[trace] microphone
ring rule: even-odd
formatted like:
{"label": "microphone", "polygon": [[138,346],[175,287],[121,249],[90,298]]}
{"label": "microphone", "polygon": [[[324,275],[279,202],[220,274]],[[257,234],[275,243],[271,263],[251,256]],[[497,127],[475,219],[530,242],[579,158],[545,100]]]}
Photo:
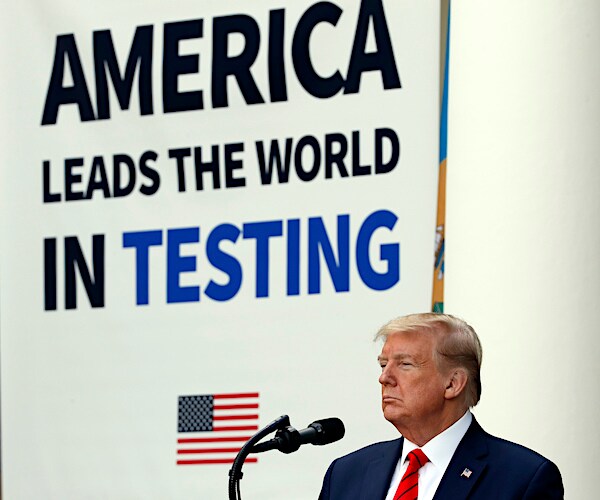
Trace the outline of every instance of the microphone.
{"label": "microphone", "polygon": [[343,422],[338,418],[333,417],[316,421],[312,423],[305,429],[299,431],[291,426],[287,426],[277,431],[273,439],[254,445],[251,449],[251,453],[259,453],[275,449],[287,454],[297,451],[301,445],[309,443],[315,445],[324,445],[332,443],[342,439],[345,433],[345,428]]}

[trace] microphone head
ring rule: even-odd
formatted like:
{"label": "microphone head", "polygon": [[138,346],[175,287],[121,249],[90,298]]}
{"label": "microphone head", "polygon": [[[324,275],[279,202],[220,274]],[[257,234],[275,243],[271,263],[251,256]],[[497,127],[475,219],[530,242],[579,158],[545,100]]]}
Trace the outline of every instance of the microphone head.
{"label": "microphone head", "polygon": [[345,434],[345,428],[343,422],[338,418],[333,417],[315,421],[308,426],[318,431],[310,441],[311,444],[316,445],[326,445],[337,441],[343,438]]}

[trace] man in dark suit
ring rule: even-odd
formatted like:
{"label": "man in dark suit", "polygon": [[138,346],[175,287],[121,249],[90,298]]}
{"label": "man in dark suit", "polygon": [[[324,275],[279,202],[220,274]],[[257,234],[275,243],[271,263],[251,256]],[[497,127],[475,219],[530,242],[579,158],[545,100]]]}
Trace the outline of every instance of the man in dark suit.
{"label": "man in dark suit", "polygon": [[482,429],[472,415],[469,409],[478,403],[481,393],[480,368],[482,355],[481,344],[473,328],[460,319],[449,315],[426,313],[396,318],[382,327],[375,338],[385,340],[379,360],[382,370],[379,381],[382,388],[382,405],[384,416],[402,435],[401,439],[374,444],[334,461],[326,473],[319,500],[460,500],[563,499],[562,477],[556,465],[535,452],[517,444],[491,436]]}

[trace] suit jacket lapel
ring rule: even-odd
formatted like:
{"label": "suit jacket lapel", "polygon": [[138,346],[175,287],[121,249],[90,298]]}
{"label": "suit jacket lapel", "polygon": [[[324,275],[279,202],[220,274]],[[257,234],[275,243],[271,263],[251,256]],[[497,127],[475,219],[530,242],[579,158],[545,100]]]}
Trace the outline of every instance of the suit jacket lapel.
{"label": "suit jacket lapel", "polygon": [[467,432],[461,441],[442,479],[433,500],[438,500],[450,498],[457,498],[466,499],[478,480],[480,476],[487,466],[488,447],[485,441],[485,433],[481,428],[474,418]]}
{"label": "suit jacket lapel", "polygon": [[384,500],[388,490],[394,470],[402,452],[403,437],[390,443],[390,447],[383,452],[380,457],[373,460],[367,465],[367,469],[365,473],[360,493],[359,500]]}

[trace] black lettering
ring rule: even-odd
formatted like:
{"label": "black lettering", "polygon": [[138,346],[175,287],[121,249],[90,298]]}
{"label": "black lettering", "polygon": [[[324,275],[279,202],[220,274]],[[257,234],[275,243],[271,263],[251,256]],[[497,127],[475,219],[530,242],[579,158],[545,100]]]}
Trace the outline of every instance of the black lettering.
{"label": "black lettering", "polygon": [[179,41],[194,38],[201,38],[203,34],[203,19],[166,23],[164,27],[163,70],[163,109],[165,113],[203,109],[203,94],[201,90],[178,92],[178,75],[186,74],[199,73],[199,55],[179,56]]}
{"label": "black lettering", "polygon": [[46,238],[44,241],[44,310],[57,310],[57,273],[56,250],[56,238]]}
{"label": "black lettering", "polygon": [[83,158],[72,158],[70,159],[65,159],[65,200],[68,201],[80,200],[84,198],[83,192],[74,190],[74,186],[80,183],[82,178],[81,174],[73,172],[74,168],[82,167],[84,164]]}
{"label": "black lettering", "polygon": [[92,274],[91,274],[78,241],[77,237],[65,237],[65,309],[76,309],[77,305],[77,288],[76,283],[78,270],[92,308],[104,307],[104,235],[93,235],[92,240]]}
{"label": "black lettering", "polygon": [[137,68],[139,67],[138,78],[138,90],[141,115],[148,115],[153,113],[152,93],[152,62],[153,26],[137,26],[127,61],[124,76],[121,76],[110,30],[94,31],[93,36],[93,43],[95,70],[97,109],[98,119],[110,119],[109,92],[107,82],[106,68],[108,70],[121,110],[129,109],[134,76]]}
{"label": "black lettering", "polygon": [[262,185],[271,184],[274,170],[277,169],[278,183],[288,183],[289,179],[290,164],[292,147],[292,138],[285,139],[285,148],[284,159],[282,163],[278,140],[273,139],[270,146],[268,164],[267,164],[263,141],[256,141],[257,158],[259,163],[260,176]]}
{"label": "black lettering", "polygon": [[[305,136],[301,138],[296,146],[294,157],[294,162],[297,174],[300,179],[306,182],[313,180],[318,173],[321,160],[320,146],[316,138],[312,136]],[[310,147],[313,151],[312,158],[313,156],[313,163],[309,170],[304,170],[303,155],[304,147]]]}
{"label": "black lettering", "polygon": [[[375,170],[376,174],[388,173],[394,169],[398,163],[400,155],[400,143],[397,135],[395,131],[389,128],[375,129]],[[383,139],[388,139],[391,146],[391,153],[390,158],[386,164],[383,160]]]}
{"label": "black lettering", "polygon": [[342,13],[342,9],[330,2],[319,2],[308,9],[301,17],[295,31],[292,44],[292,58],[297,77],[304,89],[317,98],[330,98],[339,92],[344,87],[344,80],[338,69],[331,77],[324,78],[317,74],[311,61],[309,43],[311,34],[317,24],[325,22],[336,25]]}
{"label": "black lettering", "polygon": [[369,175],[371,174],[371,165],[360,165],[360,131],[352,131],[352,176]]}
{"label": "black lettering", "polygon": [[[83,70],[73,34],[57,36],[53,66],[43,112],[41,125],[52,125],[56,124],[59,107],[65,104],[77,104],[81,121],[91,121],[95,118]],[[65,68],[65,59],[68,63],[73,81],[73,86],[63,88],[63,80]]]}
{"label": "black lettering", "polygon": [[[247,104],[265,103],[255,82],[250,70],[258,54],[260,42],[260,31],[257,23],[252,17],[245,15],[234,15],[216,18],[213,22],[213,54],[211,91],[212,89],[212,104],[214,108],[227,107],[228,105],[227,76],[234,76]],[[228,41],[230,33],[240,33],[244,38],[245,42],[243,50],[239,55],[228,57]]]}
{"label": "black lettering", "polygon": [[61,193],[50,193],[50,161],[43,161],[43,202],[46,203],[61,201]]}
{"label": "black lettering", "polygon": [[287,95],[284,54],[283,48],[284,44],[284,9],[270,10],[269,35],[268,70],[270,94],[271,102],[287,101]]}
{"label": "black lettering", "polygon": [[107,175],[104,163],[102,156],[97,156],[93,158],[92,163],[91,172],[86,193],[84,198],[89,199],[93,198],[94,190],[101,189],[105,198],[110,198],[111,196]]}
{"label": "black lettering", "polygon": [[[136,176],[136,170],[134,162],[132,158],[125,154],[115,154],[113,157],[113,197],[123,197],[129,195],[133,190],[135,186]],[[126,167],[127,174],[126,183],[123,185],[122,166]]]}
{"label": "black lettering", "polygon": [[[380,71],[384,89],[400,88],[401,84],[396,65],[390,36],[381,0],[362,0],[351,56],[347,74],[344,94],[358,93],[359,91],[362,73],[370,71]],[[377,50],[371,53],[365,52],[370,21],[372,21]]]}
{"label": "black lettering", "polygon": [[211,161],[202,161],[202,148],[198,147],[194,148],[194,157],[196,180],[196,190],[203,190],[203,174],[211,171],[213,180],[213,189],[220,189],[220,179],[219,170],[220,166],[218,146],[214,144],[211,148]]}
{"label": "black lettering", "polygon": [[169,158],[175,158],[177,167],[178,187],[178,192],[185,192],[186,188],[185,178],[184,159],[191,155],[191,148],[180,148],[176,149],[172,149],[168,151]]}
{"label": "black lettering", "polygon": [[243,164],[242,160],[233,158],[233,154],[244,151],[244,143],[235,143],[233,144],[226,144],[224,148],[225,162],[225,184],[227,188],[232,187],[242,187],[246,185],[245,178],[241,177],[235,178],[233,175],[235,170],[242,168]]}
{"label": "black lettering", "polygon": [[[344,162],[344,159],[348,151],[348,142],[345,136],[340,133],[333,133],[325,135],[325,178],[332,178],[333,174],[333,165],[335,164],[339,171],[341,177],[348,177],[348,172]],[[338,144],[338,151],[334,153],[334,144]]]}
{"label": "black lettering", "polygon": [[140,173],[145,177],[151,181],[150,185],[143,184],[140,188],[141,193],[148,196],[155,194],[158,190],[160,186],[160,177],[158,172],[147,163],[156,161],[158,157],[157,153],[153,151],[147,151],[142,154],[139,163]]}

